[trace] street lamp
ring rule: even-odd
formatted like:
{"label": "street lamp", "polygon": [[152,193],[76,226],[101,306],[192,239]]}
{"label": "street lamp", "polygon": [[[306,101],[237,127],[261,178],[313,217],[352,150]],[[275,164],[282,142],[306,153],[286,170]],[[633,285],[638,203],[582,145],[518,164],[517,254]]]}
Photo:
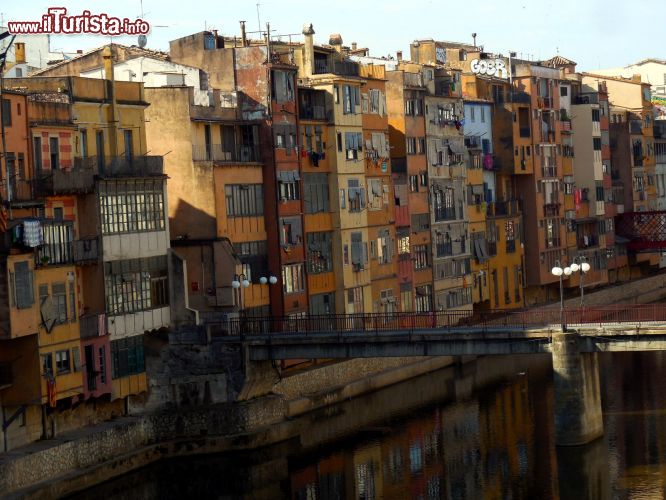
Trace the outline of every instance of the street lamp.
{"label": "street lamp", "polygon": [[580,280],[580,298],[581,296],[580,306],[583,307],[584,303],[584,277],[587,272],[590,271],[591,267],[587,261],[586,257],[581,255],[576,257],[572,265],[571,264],[571,269],[574,273],[580,271],[581,275]]}
{"label": "street lamp", "polygon": [[244,274],[236,275],[231,283],[232,289],[236,290],[237,296],[237,304],[241,312],[245,311],[244,310],[243,297],[243,292],[241,288],[249,288],[250,282]]}
{"label": "street lamp", "polygon": [[560,302],[560,321],[563,331],[567,330],[564,322],[564,318],[563,291],[563,276],[570,276],[572,273],[572,268],[567,266],[567,267],[562,268],[558,259],[552,269],[550,273],[559,278]]}

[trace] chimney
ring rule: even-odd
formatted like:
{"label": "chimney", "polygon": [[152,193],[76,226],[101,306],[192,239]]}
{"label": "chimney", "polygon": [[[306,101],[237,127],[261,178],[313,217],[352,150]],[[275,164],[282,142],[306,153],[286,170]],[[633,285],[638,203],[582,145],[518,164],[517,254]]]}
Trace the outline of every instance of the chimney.
{"label": "chimney", "polygon": [[402,51],[397,51],[396,53],[397,61],[400,62],[403,60],[403,55]]}
{"label": "chimney", "polygon": [[351,47],[352,51],[356,51],[357,49],[357,44],[356,42],[352,42]]}
{"label": "chimney", "polygon": [[76,54],[83,54],[83,50],[81,49],[77,49]]}
{"label": "chimney", "polygon": [[313,36],[315,32],[311,23],[303,26],[302,34],[304,35],[303,64],[304,76],[309,77],[314,74],[314,43]]}
{"label": "chimney", "polygon": [[245,47],[247,46],[247,39],[246,32],[245,21],[240,21],[240,25],[241,35],[242,46]]}
{"label": "chimney", "polygon": [[335,48],[336,52],[340,54],[342,51],[343,42],[342,38],[340,34],[331,34],[329,38],[329,44]]}
{"label": "chimney", "polygon": [[26,62],[26,60],[25,43],[19,42],[18,41],[15,45],[15,63],[18,64],[22,64]]}

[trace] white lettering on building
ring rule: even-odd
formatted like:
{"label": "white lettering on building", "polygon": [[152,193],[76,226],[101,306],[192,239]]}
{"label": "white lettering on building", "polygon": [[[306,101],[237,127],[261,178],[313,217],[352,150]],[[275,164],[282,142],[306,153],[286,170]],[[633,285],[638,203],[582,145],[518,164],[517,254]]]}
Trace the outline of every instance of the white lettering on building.
{"label": "white lettering on building", "polygon": [[475,74],[482,74],[490,76],[495,76],[499,78],[507,78],[508,74],[506,66],[504,61],[500,59],[497,59],[493,61],[489,60],[482,60],[476,59],[471,61],[471,71]]}

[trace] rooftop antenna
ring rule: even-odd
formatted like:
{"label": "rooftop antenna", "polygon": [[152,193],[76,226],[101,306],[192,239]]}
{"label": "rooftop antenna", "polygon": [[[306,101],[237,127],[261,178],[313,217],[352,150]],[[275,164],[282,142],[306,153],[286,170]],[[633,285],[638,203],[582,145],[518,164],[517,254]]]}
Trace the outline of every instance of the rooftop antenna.
{"label": "rooftop antenna", "polygon": [[260,4],[258,1],[256,4],[257,15],[258,27],[259,32],[261,32],[261,28],[260,11]]}
{"label": "rooftop antenna", "polygon": [[473,44],[476,49],[476,41],[477,33],[473,32],[475,33],[472,33],[473,43]]}

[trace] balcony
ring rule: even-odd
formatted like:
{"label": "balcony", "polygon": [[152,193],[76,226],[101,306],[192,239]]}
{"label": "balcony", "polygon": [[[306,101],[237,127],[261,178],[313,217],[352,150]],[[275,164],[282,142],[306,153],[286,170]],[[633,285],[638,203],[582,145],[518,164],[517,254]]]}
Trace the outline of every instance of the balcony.
{"label": "balcony", "polygon": [[664,120],[655,120],[654,122],[653,129],[654,137],[655,139],[659,139],[666,138],[666,121]]}
{"label": "balcony", "polygon": [[414,87],[423,88],[423,79],[421,73],[414,73],[404,72],[404,85],[407,87]]}
{"label": "balcony", "polygon": [[248,145],[241,145],[231,146],[219,144],[213,144],[209,145],[192,145],[192,151],[193,161],[198,162],[231,163],[258,163],[262,161],[258,144]]}
{"label": "balcony", "polygon": [[544,204],[544,217],[556,217],[560,215],[560,208],[561,204],[559,203],[548,203]]}
{"label": "balcony", "polygon": [[642,122],[639,120],[632,120],[629,122],[630,128],[630,133],[638,135],[642,134]]}
{"label": "balcony", "polygon": [[80,334],[80,338],[84,339],[88,339],[106,335],[107,333],[107,322],[105,313],[99,314],[89,314],[79,318]]}
{"label": "balcony", "polygon": [[515,91],[511,92],[511,102],[515,103],[526,104],[530,104],[531,102],[531,95],[525,92],[521,91]]}
{"label": "balcony", "polygon": [[349,61],[335,61],[333,65],[333,74],[341,76],[359,76],[359,64],[355,62]]}
{"label": "balcony", "polygon": [[542,176],[545,177],[557,177],[557,166],[555,165],[551,165],[549,166],[542,166]]}
{"label": "balcony", "polygon": [[561,123],[562,127],[561,130],[565,132],[570,132],[572,129],[571,125],[571,121],[567,119],[568,120],[562,120]]}
{"label": "balcony", "polygon": [[552,97],[548,96],[538,96],[537,101],[539,109],[540,108],[544,109],[548,109],[552,108],[553,104],[553,100]]}
{"label": "balcony", "polygon": [[48,196],[64,194],[80,194],[89,193],[94,190],[94,180],[96,172],[96,158],[92,157],[74,158],[74,168],[67,170],[63,170],[59,169],[39,172],[34,182],[36,196]]}
{"label": "balcony", "polygon": [[440,222],[438,221],[451,220],[455,220],[456,218],[455,207],[435,207],[435,221]]}
{"label": "balcony", "polygon": [[143,177],[164,176],[163,156],[135,156],[129,157],[121,156],[114,157],[96,158],[97,168],[97,174],[103,178],[126,177]]}
{"label": "balcony", "polygon": [[302,119],[316,120],[329,121],[331,118],[331,114],[327,112],[326,107],[320,105],[318,106],[301,106],[299,109],[299,118]]}
{"label": "balcony", "polygon": [[520,214],[521,209],[520,204],[520,200],[515,200],[496,201],[488,204],[487,209],[487,217],[500,217],[515,216]]}
{"label": "balcony", "polygon": [[99,241],[97,237],[92,237],[88,238],[82,238],[73,242],[73,257],[74,263],[78,265],[93,264],[99,261]]}
{"label": "balcony", "polygon": [[578,249],[582,249],[599,246],[599,236],[595,234],[586,235],[578,236],[577,241],[577,245]]}
{"label": "balcony", "polygon": [[580,105],[581,104],[599,104],[599,97],[598,93],[588,93],[579,95],[574,98],[574,104]]}

